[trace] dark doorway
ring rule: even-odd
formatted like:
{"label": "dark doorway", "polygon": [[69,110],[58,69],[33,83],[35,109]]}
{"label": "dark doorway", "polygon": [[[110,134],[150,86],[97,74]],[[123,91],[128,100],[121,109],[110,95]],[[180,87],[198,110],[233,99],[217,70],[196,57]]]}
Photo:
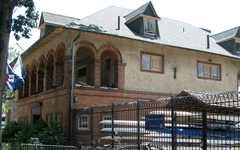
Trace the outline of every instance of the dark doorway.
{"label": "dark doorway", "polygon": [[37,119],[38,121],[41,117],[40,114],[37,114],[33,115],[33,125],[37,123]]}

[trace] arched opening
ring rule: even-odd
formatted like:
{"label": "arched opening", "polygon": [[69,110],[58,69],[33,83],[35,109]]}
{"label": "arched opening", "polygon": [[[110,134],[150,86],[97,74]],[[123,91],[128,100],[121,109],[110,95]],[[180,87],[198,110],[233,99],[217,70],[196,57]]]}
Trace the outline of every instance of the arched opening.
{"label": "arched opening", "polygon": [[44,68],[44,59],[42,59],[41,61],[40,59],[39,66],[40,68],[38,70],[38,91],[39,93],[43,92],[44,86],[44,74],[42,70],[40,70]]}
{"label": "arched opening", "polygon": [[37,90],[36,87],[37,89],[36,85],[36,81],[37,81],[36,77],[37,69],[35,64],[32,64],[32,65],[31,69],[32,67],[31,72],[31,95],[37,94],[36,93]]}
{"label": "arched opening", "polygon": [[83,47],[81,47],[77,49],[75,59],[76,57],[76,74],[75,72],[76,78],[76,83],[80,84],[84,84],[91,85],[93,84],[92,79],[92,60],[91,53],[88,51],[89,50]]}
{"label": "arched opening", "polygon": [[56,67],[55,65],[56,71],[56,82],[57,86],[61,86],[64,85],[64,60],[63,61],[65,54],[65,46],[62,44],[60,44],[57,49],[56,56],[56,64],[55,62]]}
{"label": "arched opening", "polygon": [[101,86],[104,87],[115,87],[115,69],[114,64],[116,61],[112,53],[108,51],[104,51],[101,56],[102,63],[101,64]]}
{"label": "arched opening", "polygon": [[47,85],[46,83],[47,89],[46,90],[54,89],[53,88],[53,84],[54,86],[53,79],[53,71],[54,73],[53,69],[54,71],[53,65],[54,61],[54,57],[53,54],[51,54],[48,56],[47,63],[46,71],[47,73]]}
{"label": "arched opening", "polygon": [[24,97],[28,97],[29,95],[29,79],[30,73],[29,68],[26,68],[25,71],[25,77],[24,81],[25,79],[24,90]]}
{"label": "arched opening", "polygon": [[[24,97],[23,92],[23,87],[25,86],[21,86],[18,90],[18,95],[19,99],[22,99]],[[26,81],[25,80],[25,82],[26,82]]]}

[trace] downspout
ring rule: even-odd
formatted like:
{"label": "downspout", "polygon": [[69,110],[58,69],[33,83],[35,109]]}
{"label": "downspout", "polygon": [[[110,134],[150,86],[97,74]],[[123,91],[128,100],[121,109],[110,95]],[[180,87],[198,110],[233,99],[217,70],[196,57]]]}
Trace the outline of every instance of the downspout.
{"label": "downspout", "polygon": [[76,104],[76,103],[77,102],[73,103],[73,95],[74,81],[74,61],[75,47],[75,42],[81,35],[81,30],[79,30],[79,35],[73,40],[72,47],[72,75],[71,90],[71,108],[72,110],[72,106]]}
{"label": "downspout", "polygon": [[72,106],[76,104],[76,101],[73,105],[73,95],[74,79],[74,62],[75,46],[75,42],[81,35],[81,30],[79,30],[79,35],[73,40],[72,47],[72,76],[71,89],[70,102],[71,100],[70,113],[70,132],[69,130],[70,134],[69,134],[70,136],[70,141],[72,144]]}

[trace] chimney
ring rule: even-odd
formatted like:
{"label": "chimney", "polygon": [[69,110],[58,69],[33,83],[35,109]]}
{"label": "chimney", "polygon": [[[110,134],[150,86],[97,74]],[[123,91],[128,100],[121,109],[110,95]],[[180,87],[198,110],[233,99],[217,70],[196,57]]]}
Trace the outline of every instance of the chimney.
{"label": "chimney", "polygon": [[120,30],[120,16],[118,16],[118,29],[116,30]]}
{"label": "chimney", "polygon": [[207,49],[211,48],[210,47],[210,38],[208,34],[207,36]]}

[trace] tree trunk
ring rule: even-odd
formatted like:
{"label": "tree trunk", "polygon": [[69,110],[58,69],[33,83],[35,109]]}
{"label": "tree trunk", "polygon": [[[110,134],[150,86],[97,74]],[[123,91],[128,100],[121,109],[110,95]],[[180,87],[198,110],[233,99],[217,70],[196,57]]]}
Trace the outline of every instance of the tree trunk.
{"label": "tree trunk", "polygon": [[[2,122],[2,99],[5,86],[6,72],[7,57],[8,53],[9,39],[11,28],[11,24],[13,8],[14,8],[11,3],[11,0],[0,0],[0,126],[1,128]],[[0,144],[2,145],[2,131],[0,128]],[[0,149],[2,149],[1,147]]]}

